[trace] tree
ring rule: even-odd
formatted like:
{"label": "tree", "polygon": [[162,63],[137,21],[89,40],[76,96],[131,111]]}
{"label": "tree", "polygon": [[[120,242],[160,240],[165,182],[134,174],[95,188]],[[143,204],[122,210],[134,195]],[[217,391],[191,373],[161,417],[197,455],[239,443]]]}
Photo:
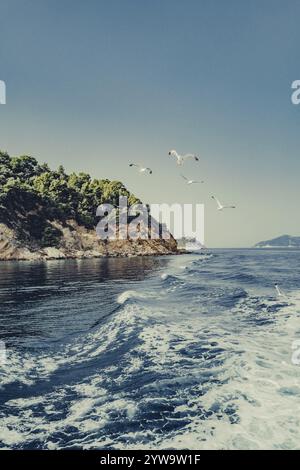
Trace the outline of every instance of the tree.
{"label": "tree", "polygon": [[[140,201],[126,189],[122,182],[105,179],[92,179],[90,175],[84,172],[67,174],[61,164],[56,171],[52,171],[47,164],[40,165],[36,159],[26,155],[11,158],[6,152],[0,152],[0,200],[1,206],[10,210],[0,210],[0,222],[18,219],[17,213],[24,210],[24,216],[28,223],[27,232],[30,233],[30,225],[35,235],[47,225],[49,220],[58,218],[63,222],[72,216],[80,224],[90,228],[96,225],[96,209],[100,204],[109,203],[118,206],[119,196],[127,196],[129,204],[139,203]],[[26,212],[29,208],[39,215],[30,219]],[[45,240],[50,237],[50,228],[45,235]]]}

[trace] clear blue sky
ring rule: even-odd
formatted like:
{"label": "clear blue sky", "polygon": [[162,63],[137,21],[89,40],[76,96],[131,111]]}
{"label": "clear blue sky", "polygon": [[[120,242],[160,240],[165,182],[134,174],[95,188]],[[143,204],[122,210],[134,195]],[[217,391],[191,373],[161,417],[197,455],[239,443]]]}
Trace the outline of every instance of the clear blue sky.
{"label": "clear blue sky", "polygon": [[[237,0],[153,0],[148,2],[139,0],[0,0],[0,78],[7,84],[7,104],[0,106],[0,147],[13,155],[30,154],[54,167],[62,163],[68,171],[86,170],[96,177],[119,179],[146,202],[204,202],[206,207],[206,242],[208,246],[249,246],[260,240],[286,233],[300,235],[299,204],[299,177],[300,171],[299,142],[300,108],[291,104],[291,82],[300,78],[299,52],[300,36],[300,1],[262,0],[243,1]],[[170,147],[182,152],[198,152],[202,157],[199,165],[190,161],[183,170],[186,176],[205,179],[205,185],[186,187],[179,176],[180,172],[167,154]],[[128,166],[129,161],[141,162],[153,168],[153,177],[138,177]],[[211,194],[239,207],[234,211],[217,214]]]}

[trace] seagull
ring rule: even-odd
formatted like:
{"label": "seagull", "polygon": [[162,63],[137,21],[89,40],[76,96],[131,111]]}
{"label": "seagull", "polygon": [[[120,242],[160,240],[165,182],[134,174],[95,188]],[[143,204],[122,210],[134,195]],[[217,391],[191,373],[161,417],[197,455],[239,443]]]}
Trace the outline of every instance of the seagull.
{"label": "seagull", "polygon": [[217,209],[221,211],[221,210],[226,209],[234,209],[237,207],[235,206],[228,206],[230,205],[226,206],[222,205],[218,199],[214,196],[212,196],[212,200],[213,199],[216,201],[217,205]]}
{"label": "seagull", "polygon": [[286,295],[282,292],[277,284],[275,284],[275,288],[278,296],[281,297],[286,297]]}
{"label": "seagull", "polygon": [[185,180],[188,185],[196,183],[204,183],[203,179],[202,181],[193,180],[190,180],[183,175],[181,175],[184,180]]}
{"label": "seagull", "polygon": [[195,160],[195,161],[199,161],[199,157],[194,154],[190,154],[180,155],[175,151],[177,150],[171,150],[168,152],[169,156],[175,157],[177,160],[177,165],[183,165],[183,164],[186,159],[191,158]]}
{"label": "seagull", "polygon": [[152,174],[152,170],[150,168],[146,167],[141,167],[143,166],[136,164],[132,163],[128,165],[131,167],[133,167],[133,166],[138,168],[140,173],[150,172],[148,173],[151,174]]}

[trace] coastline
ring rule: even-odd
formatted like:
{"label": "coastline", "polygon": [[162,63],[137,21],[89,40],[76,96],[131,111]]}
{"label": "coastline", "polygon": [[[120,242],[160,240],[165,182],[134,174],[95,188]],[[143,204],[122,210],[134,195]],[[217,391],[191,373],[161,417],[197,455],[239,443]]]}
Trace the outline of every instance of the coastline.
{"label": "coastline", "polygon": [[73,220],[69,220],[67,224],[62,224],[57,221],[51,223],[62,233],[58,246],[42,246],[39,243],[27,242],[18,239],[17,231],[8,227],[4,224],[0,224],[0,261],[21,261],[73,259],[112,258],[120,257],[153,256],[180,254],[182,250],[178,248],[176,240],[170,234],[170,238],[165,240],[160,238],[136,239],[137,240],[129,239],[126,240],[120,239],[105,241],[98,238],[95,231],[79,225]]}
{"label": "coastline", "polygon": [[23,257],[16,257],[4,258],[0,256],[0,263],[11,262],[19,262],[38,261],[36,262],[45,261],[52,261],[75,260],[102,259],[125,258],[149,257],[168,256],[177,256],[182,255],[191,254],[191,252],[182,250],[179,250],[175,252],[170,251],[166,252],[140,253],[136,254],[127,253],[121,254],[119,253],[106,255],[102,254],[90,254],[86,253],[84,254],[59,256],[53,256],[41,255],[33,254],[33,256]]}

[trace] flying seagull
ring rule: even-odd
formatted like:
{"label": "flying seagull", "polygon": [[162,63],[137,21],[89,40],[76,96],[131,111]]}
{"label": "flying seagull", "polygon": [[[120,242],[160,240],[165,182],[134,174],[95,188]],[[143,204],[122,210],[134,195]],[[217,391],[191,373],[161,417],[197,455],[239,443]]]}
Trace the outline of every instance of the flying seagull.
{"label": "flying seagull", "polygon": [[129,166],[132,167],[137,167],[139,172],[142,173],[149,172],[147,173],[152,174],[152,170],[151,169],[147,167],[143,167],[140,165],[132,163],[130,163]]}
{"label": "flying seagull", "polygon": [[169,154],[169,156],[175,157],[177,161],[177,165],[183,165],[184,161],[190,158],[194,159],[195,161],[199,161],[199,157],[194,154],[189,154],[181,155],[176,152],[176,150],[170,150],[168,154]]}
{"label": "flying seagull", "polygon": [[286,297],[286,295],[282,292],[277,284],[275,284],[275,288],[278,296],[281,297]]}
{"label": "flying seagull", "polygon": [[204,183],[204,181],[203,180],[199,181],[190,179],[192,180],[190,180],[183,175],[181,175],[184,180],[185,180],[188,185],[196,183]]}
{"label": "flying seagull", "polygon": [[221,211],[221,210],[226,209],[233,209],[237,208],[235,206],[231,206],[227,205],[227,206],[221,204],[219,200],[214,196],[212,196],[212,200],[213,199],[216,201],[217,205],[217,209]]}

